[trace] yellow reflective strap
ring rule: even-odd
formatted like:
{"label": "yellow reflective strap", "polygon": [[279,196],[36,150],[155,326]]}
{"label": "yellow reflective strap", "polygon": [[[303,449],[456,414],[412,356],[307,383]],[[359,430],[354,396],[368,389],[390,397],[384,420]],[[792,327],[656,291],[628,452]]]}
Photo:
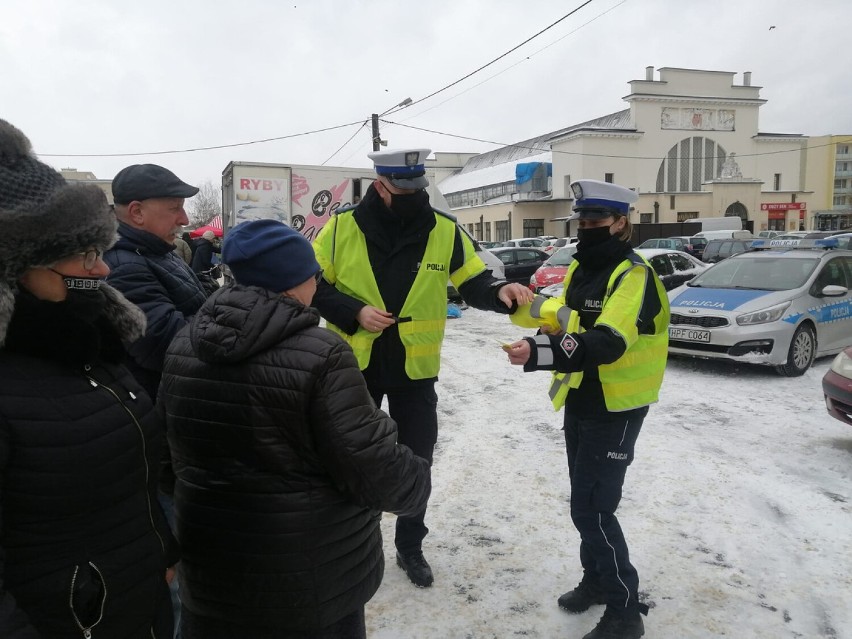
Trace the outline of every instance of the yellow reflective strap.
{"label": "yellow reflective strap", "polygon": [[509,316],[510,321],[515,325],[525,328],[530,328],[534,329],[540,326],[539,318],[531,316],[530,312],[531,308],[531,304],[525,304],[520,306],[519,306],[517,310]]}
{"label": "yellow reflective strap", "polygon": [[554,373],[551,385],[548,392],[549,397],[556,411],[563,407],[569,391],[572,389],[578,388],[582,381],[583,377],[583,372],[579,371],[570,374],[560,373]]}
{"label": "yellow reflective strap", "polygon": [[441,343],[428,343],[426,344],[414,344],[409,346],[406,352],[408,357],[433,357],[440,354],[441,350]]}
{"label": "yellow reflective strap", "polygon": [[568,306],[561,306],[556,314],[556,320],[563,331],[567,333],[576,331],[579,324],[579,314]]}
{"label": "yellow reflective strap", "polygon": [[441,320],[414,320],[407,322],[402,322],[398,324],[399,335],[411,335],[429,332],[435,332],[442,331],[445,325],[445,321]]}
{"label": "yellow reflective strap", "polygon": [[450,279],[456,288],[468,280],[486,270],[486,265],[479,256],[473,253],[460,268],[455,271],[450,275]]}
{"label": "yellow reflective strap", "polygon": [[353,349],[353,350],[360,349],[370,349],[373,341],[376,339],[377,334],[367,332],[360,329],[353,335],[347,336],[347,340]]}
{"label": "yellow reflective strap", "polygon": [[324,226],[311,245],[314,250],[315,256],[323,272],[324,279],[333,285],[336,281],[336,273],[330,245],[333,242],[335,229],[337,222],[337,217],[333,216]]}
{"label": "yellow reflective strap", "polygon": [[536,295],[533,300],[529,308],[529,316],[536,318],[541,318],[542,314],[542,308],[545,302],[548,298],[540,295]]}

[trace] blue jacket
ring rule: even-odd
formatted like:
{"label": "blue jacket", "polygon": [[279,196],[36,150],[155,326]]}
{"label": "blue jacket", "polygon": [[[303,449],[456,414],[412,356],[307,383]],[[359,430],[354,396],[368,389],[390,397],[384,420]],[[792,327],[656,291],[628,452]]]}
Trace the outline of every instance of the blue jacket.
{"label": "blue jacket", "polygon": [[127,365],[152,398],[156,398],[165,353],[174,336],[198,310],[207,298],[199,281],[188,265],[173,252],[174,247],[153,234],[119,222],[119,241],[103,256],[111,271],[106,280],[145,312],[147,320],[146,334],[134,343],[126,345],[131,359]]}

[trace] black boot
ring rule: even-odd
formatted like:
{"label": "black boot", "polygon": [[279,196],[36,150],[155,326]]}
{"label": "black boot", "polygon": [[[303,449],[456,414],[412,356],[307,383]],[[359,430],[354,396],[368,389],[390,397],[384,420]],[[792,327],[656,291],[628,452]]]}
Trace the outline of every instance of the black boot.
{"label": "black boot", "polygon": [[596,627],[589,633],[585,635],[582,639],[640,639],[644,634],[644,625],[640,613],[647,615],[648,607],[643,604],[637,604],[628,608],[616,608],[608,605],[603,615]]}
{"label": "black boot", "polygon": [[572,613],[579,613],[588,610],[591,606],[606,603],[603,591],[595,579],[585,575],[576,588],[571,591],[564,593],[558,600],[558,605],[562,608]]}
{"label": "black boot", "polygon": [[433,582],[433,574],[431,568],[425,559],[421,551],[417,551],[412,553],[404,555],[397,552],[396,558],[398,566],[402,568],[412,583],[421,588],[430,587]]}

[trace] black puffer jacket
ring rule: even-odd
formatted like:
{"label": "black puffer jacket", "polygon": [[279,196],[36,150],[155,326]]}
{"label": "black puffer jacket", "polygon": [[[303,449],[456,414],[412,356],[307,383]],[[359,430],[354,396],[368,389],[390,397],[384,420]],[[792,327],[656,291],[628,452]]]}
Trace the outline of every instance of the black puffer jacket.
{"label": "black puffer jacket", "polygon": [[156,499],[156,471],[165,436],[147,395],[127,369],[117,363],[123,353],[118,335],[103,320],[94,325],[67,311],[66,305],[39,301],[24,292],[18,296],[5,347],[0,352],[0,568],[0,636],[4,639],[81,639],[84,627],[94,626],[92,636],[119,639],[170,639],[172,631],[171,607],[165,577],[166,567],[177,562],[176,546]]}
{"label": "black puffer jacket", "polygon": [[127,364],[152,397],[156,396],[164,354],[173,337],[199,309],[207,297],[199,280],[187,265],[173,251],[174,247],[153,234],[130,226],[122,221],[119,225],[119,240],[104,256],[104,260],[110,267],[111,271],[107,278],[108,282],[145,313],[147,320],[147,329],[144,337],[127,346],[131,357]]}
{"label": "black puffer jacket", "polygon": [[167,416],[167,424],[177,482],[175,488],[177,532],[182,545],[181,582],[183,604],[196,614],[235,622],[294,630],[318,630],[351,613],[370,599],[381,583],[384,564],[378,511],[412,514],[424,508],[430,491],[429,464],[398,444],[395,423],[373,405],[351,349],[338,336],[318,326],[319,314],[295,301],[258,288],[235,285],[218,290],[173,342],[166,357],[160,394]]}

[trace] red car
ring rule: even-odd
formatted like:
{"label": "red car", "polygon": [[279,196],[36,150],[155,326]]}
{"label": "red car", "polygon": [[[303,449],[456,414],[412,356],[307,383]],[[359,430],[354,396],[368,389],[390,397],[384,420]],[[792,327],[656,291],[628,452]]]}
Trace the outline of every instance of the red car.
{"label": "red car", "polygon": [[833,362],[830,369],[823,377],[822,384],[827,410],[835,418],[852,426],[852,346],[839,353]]}
{"label": "red car", "polygon": [[538,293],[543,288],[550,285],[560,283],[564,280],[569,265],[573,260],[574,253],[576,252],[576,246],[567,246],[557,250],[554,254],[535,271],[531,277],[528,286],[534,293]]}

